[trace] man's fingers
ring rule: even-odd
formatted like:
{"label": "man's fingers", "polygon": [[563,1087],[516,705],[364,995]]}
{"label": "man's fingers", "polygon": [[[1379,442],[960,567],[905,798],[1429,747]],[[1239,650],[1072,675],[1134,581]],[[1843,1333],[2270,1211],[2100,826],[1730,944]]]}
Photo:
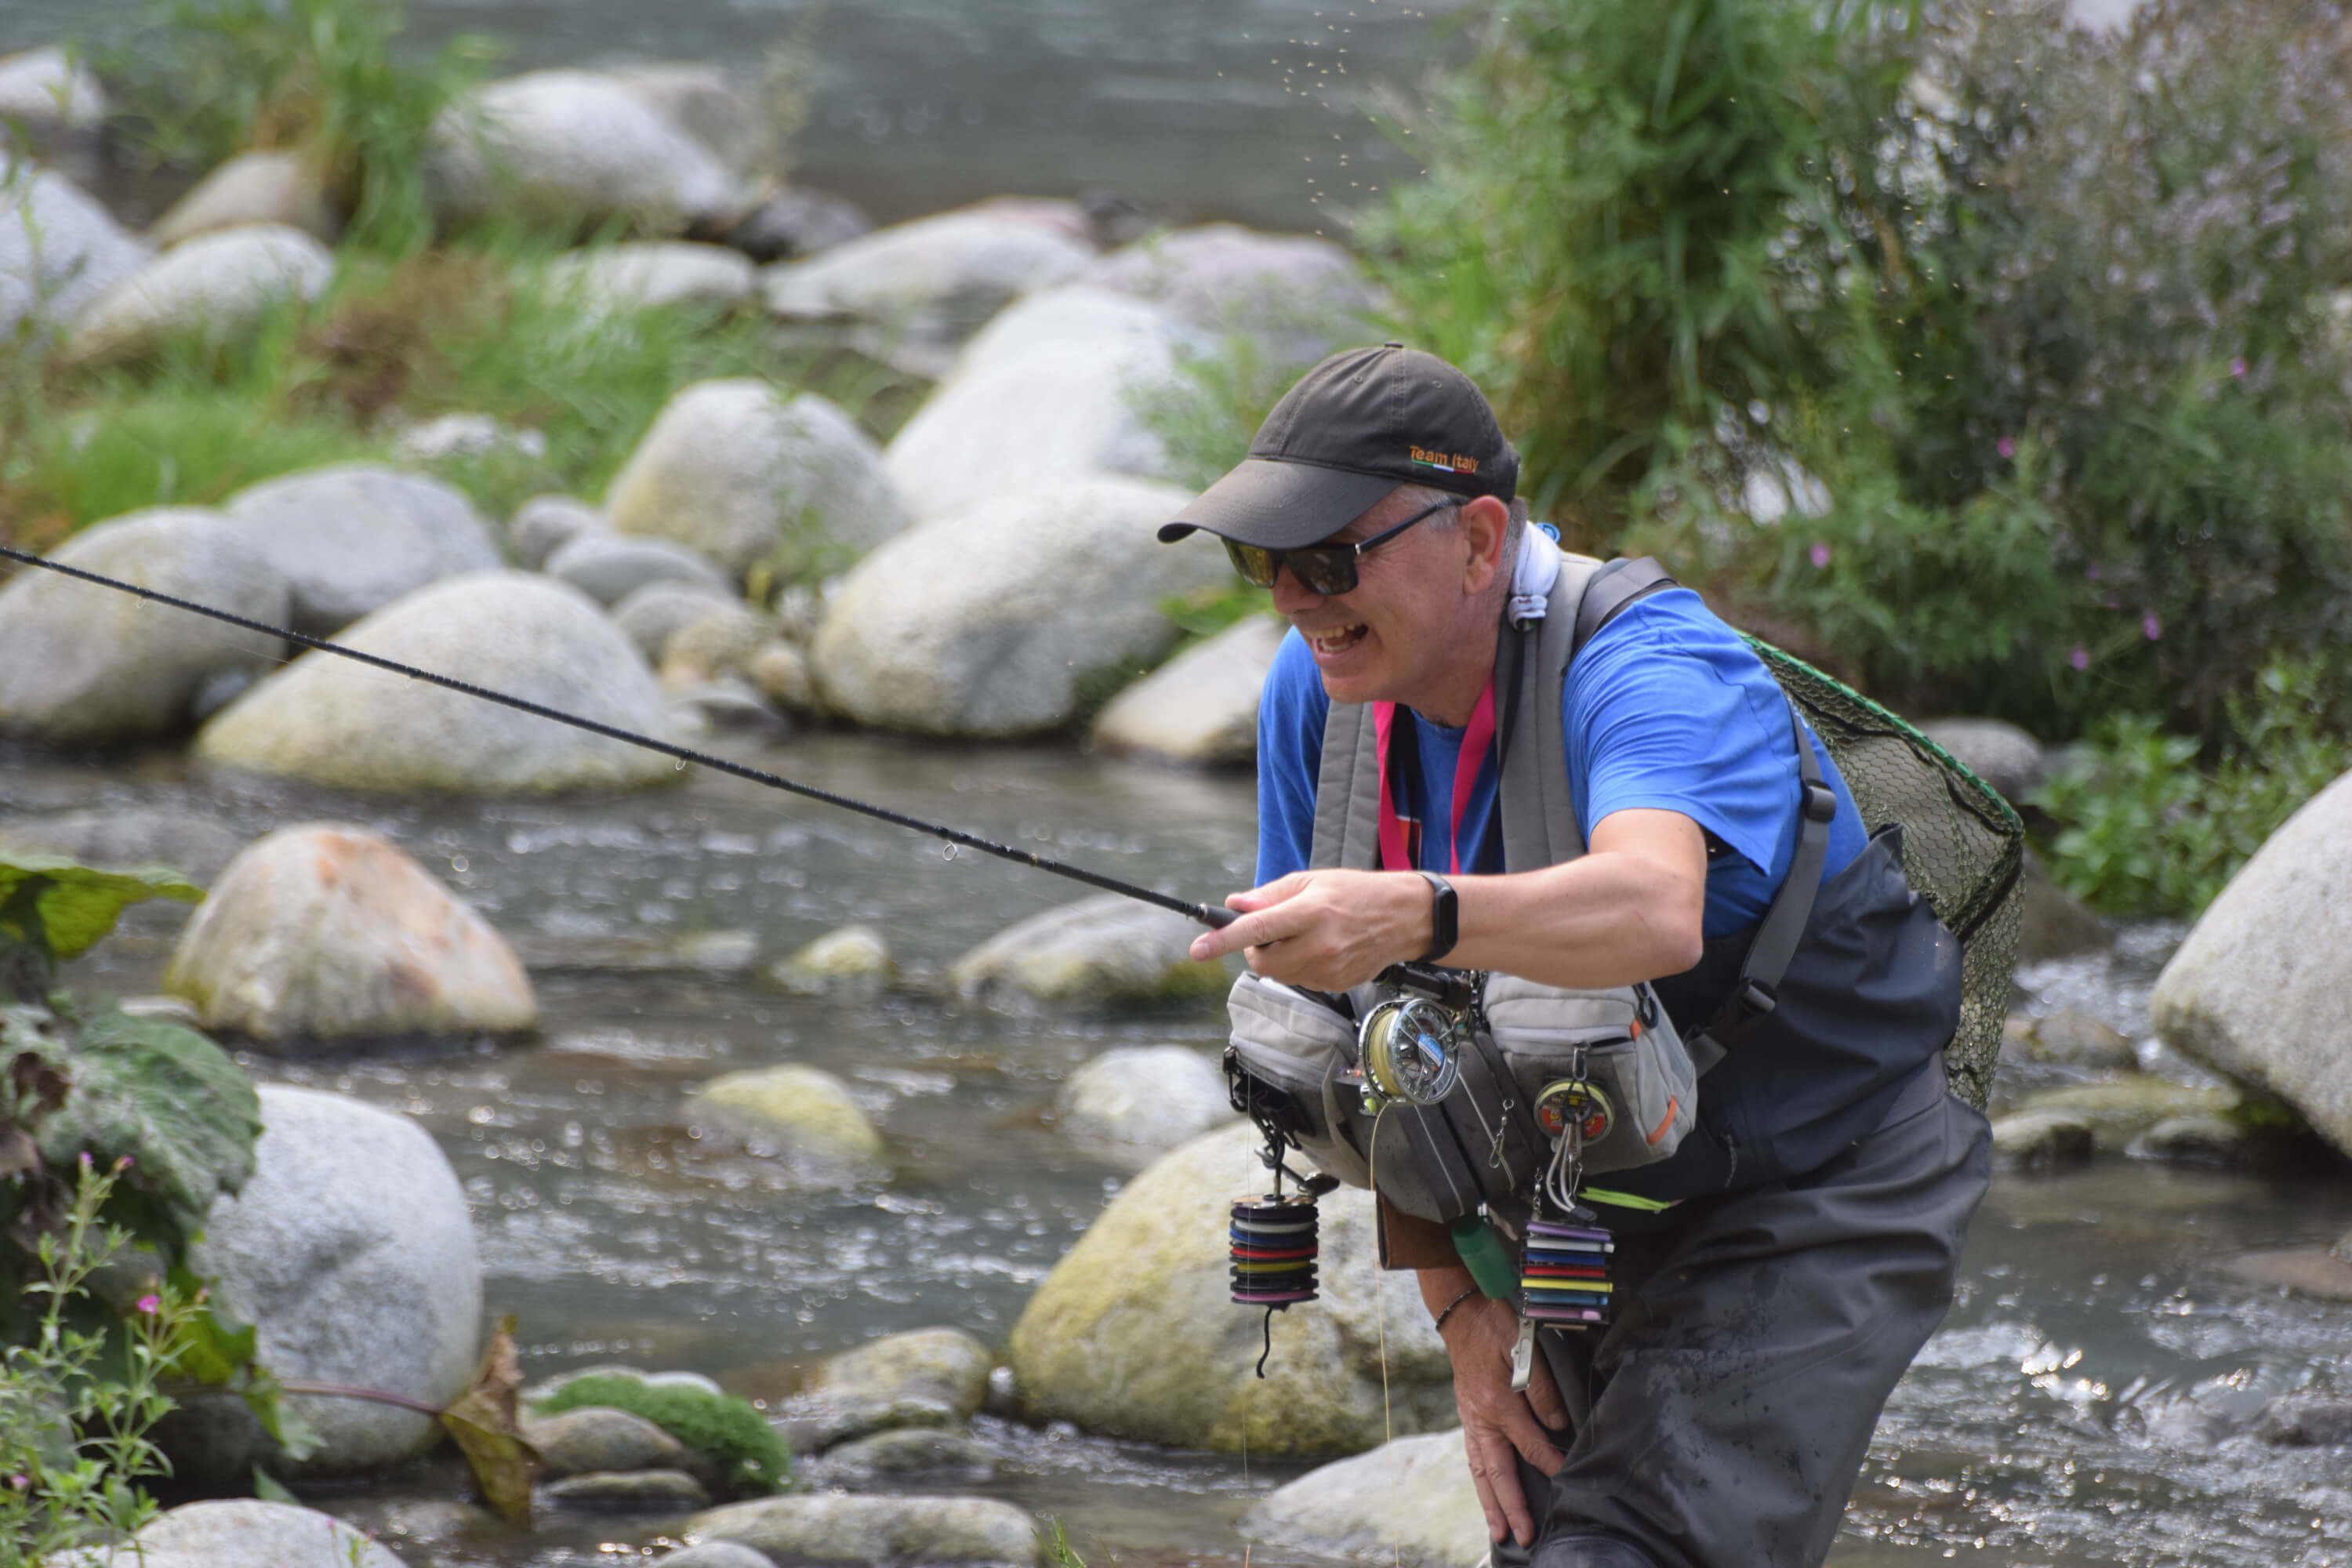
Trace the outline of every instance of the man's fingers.
{"label": "man's fingers", "polygon": [[1543,1359],[1538,1357],[1526,1396],[1538,1419],[1546,1426],[1556,1430],[1569,1426],[1569,1415],[1565,1403]]}
{"label": "man's fingers", "polygon": [[1491,1540],[1501,1541],[1504,1526],[1523,1548],[1533,1543],[1535,1526],[1514,1461],[1514,1443],[1488,1430],[1465,1433],[1474,1480],[1481,1493],[1483,1506],[1491,1494],[1492,1504],[1486,1506]]}

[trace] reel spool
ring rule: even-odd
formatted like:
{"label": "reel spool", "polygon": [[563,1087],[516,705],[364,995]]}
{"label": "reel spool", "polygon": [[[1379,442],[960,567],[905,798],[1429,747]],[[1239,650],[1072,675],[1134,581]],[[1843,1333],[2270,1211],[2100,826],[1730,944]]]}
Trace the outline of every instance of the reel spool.
{"label": "reel spool", "polygon": [[1459,1013],[1426,997],[1410,996],[1382,1002],[1367,1016],[1359,1033],[1360,1059],[1368,1110],[1375,1114],[1385,1102],[1433,1105],[1450,1094],[1460,1079],[1460,1055],[1466,1043],[1466,1024]]}
{"label": "reel spool", "polygon": [[1236,1201],[1232,1205],[1229,1251],[1231,1265],[1231,1298],[1235,1304],[1272,1309],[1317,1300],[1318,1209],[1310,1197],[1286,1198],[1277,1193]]}
{"label": "reel spool", "polygon": [[1545,1085],[1537,1100],[1535,1113],[1539,1128],[1548,1138],[1559,1139],[1573,1126],[1578,1129],[1582,1145],[1591,1145],[1605,1137],[1613,1124],[1614,1110],[1607,1096],[1598,1086],[1581,1079],[1562,1079]]}

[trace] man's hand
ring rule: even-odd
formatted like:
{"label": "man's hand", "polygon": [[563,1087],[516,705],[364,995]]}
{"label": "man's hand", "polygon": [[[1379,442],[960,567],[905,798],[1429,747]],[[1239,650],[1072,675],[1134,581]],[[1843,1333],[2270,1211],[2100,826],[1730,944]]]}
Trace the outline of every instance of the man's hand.
{"label": "man's hand", "polygon": [[1566,1457],[1552,1440],[1553,1431],[1568,1425],[1567,1411],[1541,1354],[1537,1357],[1529,1386],[1524,1394],[1510,1390],[1510,1360],[1519,1324],[1510,1302],[1478,1297],[1464,1302],[1445,1321],[1443,1335],[1453,1363],[1454,1385],[1469,1467],[1492,1541],[1500,1542],[1507,1532],[1523,1549],[1533,1544],[1536,1524],[1514,1463],[1514,1454],[1547,1474],[1557,1472]]}
{"label": "man's hand", "polygon": [[1419,958],[1432,942],[1432,895],[1429,883],[1415,874],[1325,869],[1296,872],[1251,890],[1227,897],[1225,906],[1244,912],[1234,923],[1193,940],[1189,956],[1205,962],[1241,950],[1258,974],[1297,986],[1336,993],[1371,978],[1391,964]]}

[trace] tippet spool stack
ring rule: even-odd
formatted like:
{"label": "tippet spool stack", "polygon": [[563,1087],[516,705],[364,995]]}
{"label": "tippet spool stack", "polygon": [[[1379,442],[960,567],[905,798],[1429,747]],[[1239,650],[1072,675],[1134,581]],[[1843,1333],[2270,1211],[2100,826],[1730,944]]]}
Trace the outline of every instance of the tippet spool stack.
{"label": "tippet spool stack", "polygon": [[1531,1218],[1527,1227],[1521,1273],[1520,1312],[1523,1321],[1576,1330],[1606,1328],[1612,1297],[1608,1259],[1614,1249],[1613,1239],[1590,1209],[1579,1205],[1561,1221]]}
{"label": "tippet spool stack", "polygon": [[1238,1305],[1279,1308],[1317,1300],[1318,1216],[1316,1205],[1307,1198],[1287,1198],[1276,1194],[1235,1201],[1231,1207],[1230,1244],[1232,1300]]}

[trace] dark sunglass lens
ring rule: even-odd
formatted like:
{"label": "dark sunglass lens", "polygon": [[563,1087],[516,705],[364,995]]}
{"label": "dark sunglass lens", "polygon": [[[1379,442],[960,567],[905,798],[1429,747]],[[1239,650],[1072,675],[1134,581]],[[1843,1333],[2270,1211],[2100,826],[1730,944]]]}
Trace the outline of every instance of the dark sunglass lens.
{"label": "dark sunglass lens", "polygon": [[1258,587],[1273,587],[1276,578],[1276,563],[1273,552],[1260,547],[1226,540],[1224,543],[1230,558],[1236,571],[1244,582]]}
{"label": "dark sunglass lens", "polygon": [[1303,587],[1318,595],[1330,596],[1350,593],[1357,584],[1356,554],[1352,548],[1328,548],[1314,547],[1289,552],[1286,563]]}

